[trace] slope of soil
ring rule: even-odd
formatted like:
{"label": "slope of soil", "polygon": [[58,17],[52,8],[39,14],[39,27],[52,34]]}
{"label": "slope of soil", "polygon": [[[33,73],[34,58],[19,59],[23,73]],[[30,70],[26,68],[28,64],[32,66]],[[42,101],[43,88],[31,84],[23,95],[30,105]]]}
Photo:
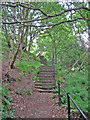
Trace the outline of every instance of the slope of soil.
{"label": "slope of soil", "polygon": [[[22,78],[22,73],[20,73],[19,68],[15,66],[14,69],[12,69],[10,73],[11,77],[12,77],[17,80],[15,81],[11,81],[8,87],[14,93],[8,95],[13,97],[15,102],[11,103],[12,108],[16,108],[16,111],[14,112],[15,118],[68,118],[68,112],[66,107],[57,105],[58,95],[57,98],[53,99],[52,98],[53,93],[42,93],[38,92],[36,88],[35,89],[35,84],[33,82],[33,75],[32,73],[26,76],[23,76]],[[8,69],[8,61],[4,62],[2,62],[2,79],[4,83],[6,83],[8,82],[6,77],[5,75]],[[83,119],[80,114],[75,112],[71,112],[71,116],[72,118]]]}
{"label": "slope of soil", "polygon": [[[13,94],[12,94],[8,96],[12,96],[16,102],[11,104],[13,107],[17,107],[16,108],[15,114],[14,112],[16,118],[67,118],[67,112],[66,108],[62,106],[58,106],[58,104],[56,104],[56,103],[58,99],[59,98],[52,99],[52,97],[53,93],[43,93],[37,92],[36,88],[35,90],[35,85],[34,85],[32,77],[34,76],[31,74],[27,76],[24,76],[21,81],[13,81],[9,84],[8,88],[12,91],[13,91]],[[18,67],[15,67],[15,68],[11,70],[11,76],[16,79],[19,78],[20,78],[20,73]],[[7,83],[6,79],[7,80],[5,76],[5,74],[7,71],[7,63],[9,62],[3,62],[2,67],[3,68],[2,73],[2,77],[5,83],[6,81]],[[29,88],[30,92],[31,90],[30,94],[27,94]]]}
{"label": "slope of soil", "polygon": [[[10,72],[11,77],[12,77],[17,80],[15,81],[11,81],[8,87],[14,93],[8,95],[13,97],[15,102],[11,103],[12,108],[16,108],[16,111],[14,112],[15,118],[67,118],[68,116],[68,112],[66,107],[57,105],[58,95],[57,98],[53,99],[52,98],[53,93],[42,93],[38,92],[36,88],[35,89],[35,84],[33,82],[33,74],[28,74],[30,75],[24,76],[22,78],[22,75],[19,70],[19,68],[15,66]],[[3,83],[7,83],[8,82],[6,77],[5,75],[8,69],[8,61],[4,62],[2,62],[2,77]],[[72,119],[73,118],[81,119],[83,120],[79,113],[73,112],[71,114]]]}

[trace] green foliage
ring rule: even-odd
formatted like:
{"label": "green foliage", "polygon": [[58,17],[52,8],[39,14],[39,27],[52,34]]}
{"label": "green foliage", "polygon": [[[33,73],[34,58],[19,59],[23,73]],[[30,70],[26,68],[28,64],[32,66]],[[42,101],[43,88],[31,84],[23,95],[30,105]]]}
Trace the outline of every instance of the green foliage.
{"label": "green foliage", "polygon": [[33,76],[33,78],[35,81],[39,81],[39,77],[35,76]]}
{"label": "green foliage", "polygon": [[19,68],[21,72],[28,73],[28,74],[32,72],[34,73],[34,74],[39,72],[40,69],[38,68],[42,65],[44,65],[39,62],[40,60],[38,57],[36,61],[35,58],[35,57],[34,53],[30,53],[30,56],[29,54],[22,51],[22,59],[23,60],[19,61],[20,60],[16,61],[16,64]]}
{"label": "green foliage", "polygon": [[37,72],[40,70],[38,69],[42,64],[39,62],[34,60],[32,61],[33,60],[29,61],[21,60],[23,61],[16,61],[16,64],[19,68],[21,72],[31,73],[29,72],[31,72],[31,68],[33,68],[34,71]]}
{"label": "green foliage", "polygon": [[[38,22],[37,21],[37,26],[38,25],[49,27],[53,24],[57,24],[56,26],[51,27],[52,29],[47,29],[43,31],[43,27],[37,30],[37,29],[32,27],[32,31],[31,32],[28,28],[28,32],[24,32],[24,42],[22,43],[26,44],[26,40],[27,36],[31,37],[30,33],[31,34],[33,39],[35,35],[36,43],[36,45],[32,44],[34,43],[33,41],[35,40],[32,40],[30,48],[30,54],[28,54],[22,51],[22,61],[17,60],[16,64],[19,68],[21,72],[30,74],[29,73],[33,72],[35,74],[34,79],[36,81],[39,79],[36,77],[36,73],[40,72],[39,71],[39,67],[43,64],[40,63],[40,57],[36,58],[36,54],[42,51],[44,55],[47,60],[49,66],[52,62],[53,55],[55,52],[55,56],[57,64],[57,73],[58,81],[61,82],[65,82],[67,91],[71,94],[77,103],[83,110],[83,111],[87,112],[87,101],[88,103],[87,96],[87,91],[88,87],[87,82],[87,74],[86,70],[88,66],[87,63],[86,63],[82,60],[79,61],[78,65],[75,66],[72,70],[70,74],[66,77],[66,81],[59,77],[63,77],[66,74],[68,70],[82,54],[86,51],[85,42],[82,38],[83,33],[87,32],[88,27],[87,23],[88,19],[87,21],[83,20],[78,20],[71,23],[67,22],[64,23],[59,25],[57,23],[60,21],[63,23],[63,21],[72,20],[79,18],[83,15],[87,20],[89,17],[89,11],[84,9],[81,9],[77,11],[72,11],[64,13],[62,15],[54,17],[49,17],[49,19],[44,19]],[[56,14],[60,13],[60,11],[70,8],[76,8],[82,6],[83,6],[87,7],[88,3],[88,2],[38,2],[40,3],[35,2],[31,2],[30,4],[38,7],[39,8],[48,15]],[[17,21],[22,21],[21,17],[22,18],[24,18],[24,13],[28,12],[27,16],[22,20],[33,20],[34,18],[41,19],[45,17],[45,15],[41,12],[36,10],[31,13],[31,9],[30,11],[26,11],[26,9],[21,10],[21,6],[18,6],[19,3],[14,3],[19,7],[16,7],[16,15]],[[3,52],[7,51],[7,55],[9,52],[8,43],[6,37],[5,38],[7,32],[8,34],[8,39],[11,41],[13,34],[14,27],[12,25],[10,26],[6,25],[7,31],[5,29],[3,25],[2,42],[2,46],[0,46],[0,48]],[[2,15],[3,21],[7,21],[6,18],[8,18],[8,22],[14,21],[14,17],[11,16],[13,16],[15,12],[13,8],[11,7],[8,8],[3,6],[2,9]],[[82,71],[81,71],[77,73],[73,77],[73,73],[78,66],[80,66],[81,62],[84,62],[84,63],[82,67]],[[16,40],[18,40],[19,32],[18,30],[15,34],[16,38]],[[65,98],[62,90],[61,93],[63,95],[62,100],[63,104],[65,100]],[[27,39],[27,47],[28,49],[29,42],[30,40]],[[58,83],[57,85],[57,89],[54,90],[57,94],[58,90]],[[32,25],[36,24],[34,21]],[[22,38],[22,31],[20,35]],[[3,54],[2,59],[4,59],[4,55]],[[27,29],[25,26],[24,31]],[[29,4],[25,6],[29,7]],[[38,31],[42,31],[39,34]],[[9,104],[7,100],[4,101],[8,103]],[[37,45],[37,48],[34,47]],[[15,46],[14,51],[16,48]],[[17,29],[17,24],[16,27]]]}
{"label": "green foliage", "polygon": [[21,95],[23,94],[21,93],[26,93],[28,95],[32,95],[32,90],[30,89],[24,89],[18,88],[17,92],[15,93]]}
{"label": "green foliage", "polygon": [[52,99],[56,98],[57,96],[58,95],[54,94],[52,95]]}
{"label": "green foliage", "polygon": [[16,61],[16,65],[18,66],[20,71],[23,72],[30,73],[30,69],[29,62],[27,61],[22,60],[24,61]]}
{"label": "green foliage", "polygon": [[[83,71],[82,69],[81,71],[78,71],[74,76],[73,73],[75,72],[71,71],[66,77],[65,80],[60,78],[58,80],[60,83],[64,82],[64,86],[65,88],[70,94],[73,99],[80,108],[82,111],[87,112],[89,111],[88,106],[88,101],[89,103],[88,98],[88,87],[89,89],[88,82],[88,71],[86,70]],[[67,96],[64,90],[61,88],[60,92],[61,94],[61,101],[62,105],[64,104],[65,106],[65,103],[67,107]],[[71,101],[70,105],[71,104],[72,111],[77,111],[77,110],[73,103]],[[58,93],[58,84],[56,84],[57,88],[52,92],[57,93]],[[63,69],[62,71],[64,71]],[[76,71],[76,68],[75,69]]]}
{"label": "green foliage", "polygon": [[66,69],[61,68],[63,67],[58,67],[59,65],[57,63],[57,77],[62,77],[69,71]]}
{"label": "green foliage", "polygon": [[58,80],[58,82],[62,82],[60,83],[65,82],[65,80],[60,78],[62,78],[61,76]]}
{"label": "green foliage", "polygon": [[[66,81],[66,86],[65,84],[66,88],[66,89],[70,94],[76,103],[84,112],[88,112],[88,90],[87,92],[88,88],[88,75],[87,71],[85,75],[83,71],[81,72],[78,71],[73,77],[73,73],[71,72],[68,76],[67,74]],[[73,104],[74,103],[71,103],[71,107],[75,108]]]}
{"label": "green foliage", "polygon": [[[6,96],[11,93],[13,92],[11,91],[7,88],[7,85],[9,84],[5,84],[1,87],[3,88],[0,88],[0,94],[2,94],[2,105],[0,107],[2,116],[2,120],[4,120],[6,118],[14,118],[15,117],[13,113],[11,111],[11,102],[13,102],[14,101],[12,97],[10,96]],[[15,111],[15,110],[14,109],[14,111]]]}
{"label": "green foliage", "polygon": [[35,74],[33,77],[34,81],[32,82],[35,83],[37,81],[39,81],[39,76],[38,78]]}
{"label": "green foliage", "polygon": [[57,88],[53,90],[53,93],[58,93],[58,86]]}
{"label": "green foliage", "polygon": [[21,95],[24,91],[25,93],[25,89],[18,88],[18,91],[16,93]]}
{"label": "green foliage", "polygon": [[63,97],[61,99],[61,103],[64,104],[66,103],[66,95],[61,93],[61,94]]}
{"label": "green foliage", "polygon": [[2,44],[0,44],[0,51],[2,51],[2,55],[0,55],[0,58],[3,62],[7,57],[7,56],[9,53],[9,49],[7,45],[7,41],[2,41]]}
{"label": "green foliage", "polygon": [[26,91],[27,95],[32,95],[32,90],[31,89],[27,89]]}
{"label": "green foliage", "polygon": [[34,112],[38,112],[37,108],[36,110],[35,108]]}

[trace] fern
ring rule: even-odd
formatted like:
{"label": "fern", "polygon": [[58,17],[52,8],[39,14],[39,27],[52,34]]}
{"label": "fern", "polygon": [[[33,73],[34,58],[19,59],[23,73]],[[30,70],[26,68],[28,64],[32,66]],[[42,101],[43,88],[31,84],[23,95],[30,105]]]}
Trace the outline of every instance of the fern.
{"label": "fern", "polygon": [[2,120],[4,120],[6,118],[14,118],[15,117],[13,113],[9,110],[11,110],[11,101],[12,101],[10,97],[8,96],[7,95],[13,92],[11,91],[7,88],[7,85],[9,84],[5,84],[1,87],[3,88],[0,88],[0,94],[2,94],[2,103],[0,107],[1,113],[0,114],[2,114]]}
{"label": "fern", "polygon": [[[71,72],[68,76],[67,74],[66,81],[66,86],[65,84],[66,89],[70,94],[76,103],[84,112],[88,112],[88,90],[87,92],[88,86],[88,79],[87,72],[85,78],[84,77],[83,71],[81,72],[78,71],[75,75],[76,76],[73,76],[73,72]],[[73,104],[71,102],[71,107],[75,108]]]}

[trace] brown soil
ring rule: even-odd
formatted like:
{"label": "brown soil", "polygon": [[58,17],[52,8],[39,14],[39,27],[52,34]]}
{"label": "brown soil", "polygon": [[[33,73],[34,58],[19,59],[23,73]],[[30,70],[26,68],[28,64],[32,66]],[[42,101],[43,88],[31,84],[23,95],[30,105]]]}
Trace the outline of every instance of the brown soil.
{"label": "brown soil", "polygon": [[[58,106],[58,104],[56,104],[56,103],[58,99],[59,98],[52,99],[52,97],[53,93],[43,93],[37,92],[37,89],[36,91],[35,86],[33,82],[33,75],[31,74],[27,75],[29,76],[24,76],[21,81],[17,81],[17,82],[15,81],[11,82],[9,86],[8,87],[12,92],[13,90],[13,94],[8,95],[11,96],[12,96],[16,102],[17,103],[14,103],[10,104],[14,107],[16,107],[16,110],[14,114],[16,118],[67,118],[67,112],[66,108],[62,106]],[[8,62],[3,62],[2,67],[3,71],[2,69],[2,77],[5,83],[7,79],[5,76],[5,75],[7,71]],[[19,78],[20,78],[20,73],[18,67],[15,67],[15,68],[11,70],[11,76],[16,79]],[[31,95],[27,94],[28,89],[32,90],[31,91]]]}
{"label": "brown soil", "polygon": [[[11,76],[15,79],[17,79],[18,78],[22,80],[20,81],[14,81],[10,82],[9,86],[8,87],[12,92],[13,90],[13,94],[9,94],[9,96],[12,96],[16,102],[11,103],[12,107],[15,108],[16,108],[16,110],[14,114],[16,118],[67,118],[68,116],[67,112],[67,108],[63,106],[59,106],[57,103],[58,97],[57,95],[57,98],[53,99],[52,98],[53,93],[41,93],[37,91],[33,82],[33,74],[28,74],[30,75],[25,76],[21,79],[20,74],[19,68],[15,66],[15,68],[11,70]],[[3,62],[2,67],[2,77],[4,81],[4,83],[7,82],[7,77],[6,79],[5,75],[7,71],[8,62]],[[29,95],[28,90],[32,90],[31,91]]]}

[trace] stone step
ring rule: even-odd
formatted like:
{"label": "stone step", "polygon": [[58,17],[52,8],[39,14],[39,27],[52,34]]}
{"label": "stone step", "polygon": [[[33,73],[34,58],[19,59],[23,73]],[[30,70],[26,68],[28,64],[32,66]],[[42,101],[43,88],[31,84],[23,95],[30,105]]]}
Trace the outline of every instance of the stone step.
{"label": "stone step", "polygon": [[38,92],[46,92],[50,93],[54,91],[52,90],[47,90],[41,89],[37,89]]}
{"label": "stone step", "polygon": [[54,77],[54,75],[46,74],[39,74],[36,76],[41,77]]}
{"label": "stone step", "polygon": [[40,83],[38,82],[34,84],[37,86],[55,86],[55,83]]}
{"label": "stone step", "polygon": [[44,67],[46,66],[42,66],[38,68],[43,69],[54,69],[55,67],[54,66],[50,66]]}
{"label": "stone step", "polygon": [[37,74],[54,74],[54,72],[52,71],[41,71]]}
{"label": "stone step", "polygon": [[40,69],[41,72],[54,72],[54,69],[53,69],[49,68],[51,69],[47,68],[46,69],[44,68]]}
{"label": "stone step", "polygon": [[34,84],[36,85],[35,88],[37,88],[37,91],[42,92],[53,92],[53,89],[55,89],[55,80],[54,75],[55,77],[54,70],[54,66],[50,65],[52,66],[43,65],[45,66],[40,66],[40,71],[37,75],[38,78],[39,76],[39,81],[38,81]]}
{"label": "stone step", "polygon": [[52,70],[50,69],[54,70],[54,67],[52,66],[46,66],[48,67],[43,66],[39,68],[42,69],[40,70],[47,69]]}
{"label": "stone step", "polygon": [[43,66],[38,67],[41,69],[54,69],[56,67],[52,66],[45,66],[47,67]]}
{"label": "stone step", "polygon": [[48,67],[54,67],[54,65],[42,65],[44,66],[40,66],[40,68],[46,67],[50,68]]}
{"label": "stone step", "polygon": [[48,76],[43,77],[45,76],[39,76],[39,80],[52,80],[53,81],[55,79],[54,76],[50,76],[52,77]]}
{"label": "stone step", "polygon": [[44,89],[45,90],[54,89],[56,87],[54,86],[35,86],[35,88]]}
{"label": "stone step", "polygon": [[54,80],[40,80],[36,82],[43,83],[54,83],[56,81]]}
{"label": "stone step", "polygon": [[54,72],[38,72],[40,73],[36,75],[54,75]]}

